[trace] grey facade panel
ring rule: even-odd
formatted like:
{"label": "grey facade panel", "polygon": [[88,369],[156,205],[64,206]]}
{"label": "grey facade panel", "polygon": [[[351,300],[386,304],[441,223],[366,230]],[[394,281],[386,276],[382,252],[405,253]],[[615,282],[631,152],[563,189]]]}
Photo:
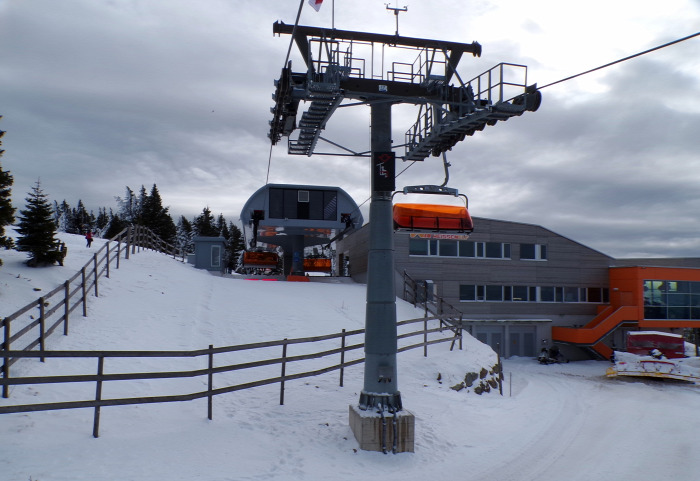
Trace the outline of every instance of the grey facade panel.
{"label": "grey facade panel", "polygon": [[[460,300],[460,285],[545,286],[587,288],[608,288],[608,269],[613,261],[611,257],[536,225],[481,218],[474,218],[475,230],[468,240],[473,242],[510,244],[510,258],[496,259],[489,258],[422,256],[409,255],[409,233],[397,232],[394,237],[395,267],[398,273],[406,272],[415,280],[430,280],[435,283],[437,295],[463,312],[466,318],[482,320],[551,319],[555,325],[568,326],[584,324],[595,316],[600,305],[596,303],[534,302],[492,302],[482,301],[466,302]],[[360,281],[367,268],[368,240],[370,226],[366,225],[356,233],[338,242],[338,250],[351,257],[351,276]],[[537,244],[546,246],[546,260],[521,260],[521,244]]]}

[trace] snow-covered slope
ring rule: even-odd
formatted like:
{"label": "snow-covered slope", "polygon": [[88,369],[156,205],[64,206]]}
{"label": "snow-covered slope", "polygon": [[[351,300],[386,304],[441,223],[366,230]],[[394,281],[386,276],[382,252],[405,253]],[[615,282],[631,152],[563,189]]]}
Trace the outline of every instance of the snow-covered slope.
{"label": "snow-covered slope", "polygon": [[[471,389],[451,390],[467,372],[494,361],[492,350],[467,336],[463,351],[449,351],[449,343],[431,346],[426,359],[420,349],[399,354],[399,382],[404,406],[416,415],[416,453],[393,455],[360,451],[348,425],[348,405],[357,403],[363,382],[362,365],[347,369],[342,389],[335,372],[286,384],[285,405],[279,406],[279,385],[266,386],[216,397],[212,422],[207,419],[206,400],[179,403],[102,408],[100,439],[92,438],[92,409],[0,415],[0,481],[120,481],[154,479],[173,481],[273,480],[440,479],[524,481],[554,477],[569,481],[649,479],[698,480],[700,460],[695,454],[700,436],[700,389],[674,383],[613,381],[605,377],[606,362],[583,362],[544,366],[531,359],[506,359],[503,397],[493,392],[479,397]],[[214,276],[157,253],[141,252],[126,262],[100,285],[100,297],[91,299],[88,317],[73,316],[70,336],[55,335],[49,342],[50,349],[191,349],[332,333],[364,327],[365,286],[353,284],[255,282]],[[26,255],[0,250],[0,315],[6,315],[40,295],[35,289],[49,290],[64,281],[91,258],[81,237],[61,235],[70,248],[65,267],[30,269],[21,264]],[[0,399],[0,404],[52,400],[53,390],[45,386],[13,388],[10,400]],[[12,367],[26,374],[56,373],[60,363],[29,361]],[[399,319],[420,317],[421,311],[399,301],[397,307]]]}

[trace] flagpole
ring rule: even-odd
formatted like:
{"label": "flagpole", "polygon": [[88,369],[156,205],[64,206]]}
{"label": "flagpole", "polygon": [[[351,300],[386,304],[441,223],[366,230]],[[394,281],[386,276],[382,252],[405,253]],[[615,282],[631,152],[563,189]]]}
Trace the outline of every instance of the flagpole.
{"label": "flagpole", "polygon": [[283,67],[287,67],[287,63],[288,63],[292,47],[294,40],[294,35],[299,22],[300,17],[304,2],[304,0],[300,0],[300,3],[297,15],[293,29],[288,50],[285,61]]}

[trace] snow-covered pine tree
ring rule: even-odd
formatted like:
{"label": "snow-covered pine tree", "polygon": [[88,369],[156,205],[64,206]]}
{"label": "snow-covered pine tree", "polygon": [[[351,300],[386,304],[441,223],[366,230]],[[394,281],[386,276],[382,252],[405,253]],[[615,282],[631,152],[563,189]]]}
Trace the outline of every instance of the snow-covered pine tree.
{"label": "snow-covered pine tree", "polygon": [[20,214],[17,231],[20,235],[17,240],[16,250],[31,254],[27,265],[36,266],[53,264],[55,257],[54,253],[57,247],[56,232],[53,209],[46,195],[42,190],[38,179],[26,199],[26,209],[20,210]]}
{"label": "snow-covered pine tree", "polygon": [[229,236],[227,240],[226,248],[228,261],[227,268],[232,272],[238,270],[241,251],[245,251],[245,244],[241,230],[231,221],[228,228]]}
{"label": "snow-covered pine tree", "polygon": [[194,251],[193,239],[194,235],[193,227],[191,222],[183,216],[181,216],[177,225],[177,231],[175,245],[181,250],[188,253]]}
{"label": "snow-covered pine tree", "polygon": [[[14,221],[14,215],[15,209],[11,203],[11,188],[13,184],[13,177],[9,171],[3,171],[0,163],[0,246],[10,250],[14,245],[12,238],[6,236],[4,227],[7,225],[11,225]],[[0,150],[0,157],[2,154],[2,150]],[[0,258],[0,265],[2,265],[2,261]]]}
{"label": "snow-covered pine tree", "polygon": [[121,220],[127,223],[127,225],[131,224],[135,224],[137,219],[140,214],[140,208],[138,204],[138,201],[133,191],[127,186],[124,198],[118,196],[114,197],[118,207],[117,214]]}
{"label": "snow-covered pine tree", "polygon": [[110,221],[110,217],[107,213],[107,209],[104,207],[100,207],[102,208],[98,208],[98,215],[95,221],[95,229],[97,237],[103,237],[106,231],[109,226]]}

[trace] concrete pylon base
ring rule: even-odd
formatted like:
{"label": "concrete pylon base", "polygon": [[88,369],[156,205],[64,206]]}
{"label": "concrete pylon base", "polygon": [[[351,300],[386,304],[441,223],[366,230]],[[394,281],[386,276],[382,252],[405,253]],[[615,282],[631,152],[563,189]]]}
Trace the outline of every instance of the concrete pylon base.
{"label": "concrete pylon base", "polygon": [[[405,409],[394,414],[386,412],[382,418],[381,414],[370,410],[363,411],[356,405],[349,405],[349,421],[351,429],[362,450],[384,452],[414,452],[415,428],[415,416]],[[394,450],[394,439],[396,439],[396,445]]]}

